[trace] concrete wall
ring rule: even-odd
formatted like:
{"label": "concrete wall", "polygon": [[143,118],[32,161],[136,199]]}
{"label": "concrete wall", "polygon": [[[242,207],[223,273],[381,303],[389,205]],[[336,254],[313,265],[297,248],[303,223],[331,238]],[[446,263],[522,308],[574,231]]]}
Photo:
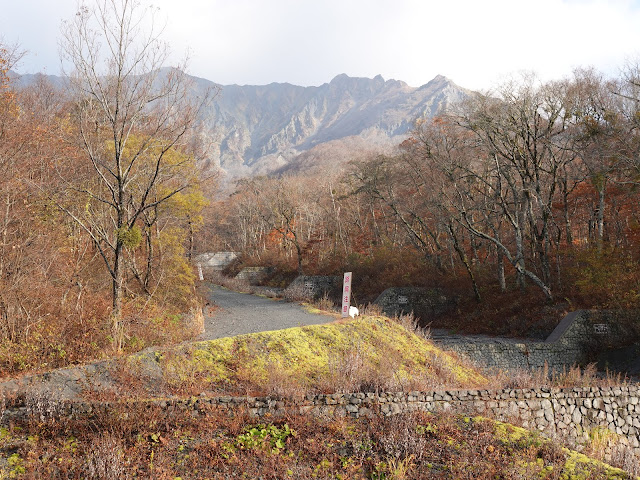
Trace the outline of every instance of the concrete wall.
{"label": "concrete wall", "polygon": [[196,265],[201,264],[204,274],[210,274],[215,271],[221,271],[234,260],[237,258],[237,253],[233,252],[206,252],[198,255],[194,257],[193,262]]}

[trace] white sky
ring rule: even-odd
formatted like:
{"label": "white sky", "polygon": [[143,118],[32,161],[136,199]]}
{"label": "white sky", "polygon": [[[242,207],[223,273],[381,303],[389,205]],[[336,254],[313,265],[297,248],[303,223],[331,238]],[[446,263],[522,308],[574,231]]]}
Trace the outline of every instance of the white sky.
{"label": "white sky", "polygon": [[[223,84],[265,84],[273,82],[287,82],[299,85],[321,85],[342,72],[352,76],[395,78],[417,87],[439,74],[443,74],[465,88],[488,89],[506,75],[522,70],[534,70],[545,80],[563,77],[579,66],[592,66],[615,76],[626,60],[637,58],[640,51],[640,0],[264,0],[142,0],[142,5],[153,4],[160,7],[161,15],[167,22],[165,36],[177,58],[190,51],[189,73]],[[77,0],[0,0],[0,37],[7,43],[18,43],[29,52],[18,69],[21,73],[44,72],[57,75],[60,70],[57,44],[62,20],[72,18],[77,8]]]}

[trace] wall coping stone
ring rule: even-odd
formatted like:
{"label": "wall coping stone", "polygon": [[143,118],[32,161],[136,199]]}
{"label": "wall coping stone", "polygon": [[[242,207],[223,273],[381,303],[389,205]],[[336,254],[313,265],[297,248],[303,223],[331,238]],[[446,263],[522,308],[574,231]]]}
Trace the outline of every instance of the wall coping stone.
{"label": "wall coping stone", "polygon": [[544,343],[556,343],[573,327],[575,323],[585,312],[584,310],[576,310],[578,311],[569,312],[561,321],[552,332],[545,340]]}

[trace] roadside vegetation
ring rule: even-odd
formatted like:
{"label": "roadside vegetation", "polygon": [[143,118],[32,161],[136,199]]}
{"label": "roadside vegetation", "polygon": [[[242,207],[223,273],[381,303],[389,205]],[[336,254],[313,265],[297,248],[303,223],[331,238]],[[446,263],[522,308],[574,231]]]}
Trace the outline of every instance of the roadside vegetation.
{"label": "roadside vegetation", "polygon": [[[109,388],[85,390],[84,399],[112,401],[109,410],[97,410],[87,419],[48,419],[47,415],[0,430],[0,468],[7,478],[250,478],[341,478],[345,479],[492,478],[626,479],[637,473],[634,457],[624,450],[612,459],[629,474],[600,463],[611,446],[617,444],[615,433],[594,431],[580,455],[561,447],[562,439],[550,440],[521,428],[474,416],[418,413],[388,417],[319,419],[309,416],[249,417],[239,411],[232,416],[215,411],[198,414],[167,410],[137,399],[223,395],[271,396],[275,398],[298,398],[315,393],[429,390],[455,388],[480,388],[531,387],[542,378],[523,373],[503,378],[487,376],[451,354],[438,349],[408,316],[396,320],[366,315],[358,319],[154,349],[120,358],[111,371]],[[553,379],[554,385],[565,386],[606,384],[591,371],[574,370]],[[54,399],[41,398],[43,413]],[[125,397],[127,406],[117,403]]]}
{"label": "roadside vegetation", "polygon": [[65,26],[61,46],[69,77],[68,90],[53,87],[43,77],[24,89],[15,88],[9,73],[23,55],[18,47],[0,44],[0,316],[0,378],[28,371],[45,370],[138,350],[148,345],[174,343],[189,338],[194,333],[185,328],[180,316],[196,306],[193,269],[188,261],[192,253],[193,236],[202,223],[201,211],[212,183],[201,175],[200,165],[204,152],[193,134],[198,108],[205,99],[188,100],[185,95],[190,86],[181,70],[160,70],[168,56],[167,46],[154,35],[147,37],[135,27],[147,13],[135,2],[99,2],[95,10],[83,6]]}
{"label": "roadside vegetation", "polygon": [[[144,395],[166,394],[186,396],[202,394],[271,395],[294,398],[316,393],[434,390],[448,388],[483,388],[489,381],[474,367],[461,361],[453,354],[441,350],[430,341],[387,318],[366,316],[352,320],[266,332],[192,343],[172,348],[154,349],[129,356],[121,361],[121,368],[131,380],[125,383],[130,386],[138,383]],[[149,377],[150,371],[153,375],[152,380],[145,383],[144,379]]]}
{"label": "roadside vegetation", "polygon": [[404,391],[426,391],[456,389],[490,389],[552,387],[570,388],[624,385],[628,380],[619,374],[600,375],[593,364],[582,367],[575,366],[562,371],[536,370],[512,370],[508,372],[486,372],[454,353],[442,350],[429,339],[429,332],[419,327],[412,316],[390,319],[383,316],[366,314],[355,319],[337,319],[332,323],[293,328],[183,344],[175,347],[157,347],[120,358],[111,371],[117,381],[111,390],[85,391],[87,397],[102,400],[119,399],[125,392],[128,397],[144,399],[157,396],[238,395],[302,398],[308,394]]}
{"label": "roadside vegetation", "polygon": [[126,416],[115,409],[88,422],[61,421],[53,423],[39,422],[0,432],[0,450],[8,457],[2,468],[5,478],[127,479],[131,478],[180,479],[224,478],[325,479],[507,479],[632,479],[631,475],[573,451],[563,448],[539,435],[510,425],[478,417],[420,413],[404,414],[386,418],[325,420],[304,416],[257,420],[240,414],[232,418],[212,412],[200,417],[170,415],[158,409],[142,408],[136,412],[128,411]]}

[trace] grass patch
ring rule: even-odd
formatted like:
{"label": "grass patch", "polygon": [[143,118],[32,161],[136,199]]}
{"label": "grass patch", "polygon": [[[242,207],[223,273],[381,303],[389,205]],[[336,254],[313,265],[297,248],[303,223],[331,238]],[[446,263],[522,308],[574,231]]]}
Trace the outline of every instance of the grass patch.
{"label": "grass patch", "polygon": [[[128,370],[138,372],[142,378],[151,374],[173,394],[192,395],[207,392],[262,395],[267,394],[294,395],[309,393],[394,390],[401,391],[433,389],[443,385],[449,388],[478,388],[487,384],[487,380],[474,368],[461,363],[456,357],[439,349],[431,342],[385,317],[362,316],[352,320],[341,320],[329,324],[308,326],[193,343],[175,348],[141,353],[124,359]],[[158,381],[153,386],[157,393]]]}

